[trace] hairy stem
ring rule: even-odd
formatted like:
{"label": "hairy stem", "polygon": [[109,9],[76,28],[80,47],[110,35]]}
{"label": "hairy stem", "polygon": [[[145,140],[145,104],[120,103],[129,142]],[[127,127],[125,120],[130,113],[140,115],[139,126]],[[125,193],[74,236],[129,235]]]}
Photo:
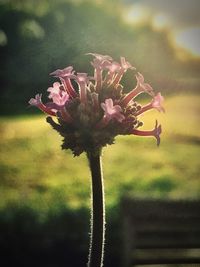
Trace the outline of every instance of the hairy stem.
{"label": "hairy stem", "polygon": [[91,191],[91,227],[90,246],[88,263],[88,267],[102,267],[103,265],[104,248],[105,228],[105,215],[104,194],[103,177],[102,172],[101,159],[100,152],[98,153],[89,153],[87,154],[89,161],[91,173],[92,182]]}

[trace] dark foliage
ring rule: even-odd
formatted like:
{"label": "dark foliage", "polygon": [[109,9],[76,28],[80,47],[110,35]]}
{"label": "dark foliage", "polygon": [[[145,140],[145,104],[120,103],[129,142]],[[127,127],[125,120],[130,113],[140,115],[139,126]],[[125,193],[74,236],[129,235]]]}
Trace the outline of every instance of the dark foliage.
{"label": "dark foliage", "polygon": [[[1,261],[5,267],[21,267],[25,266],[36,267],[61,267],[68,266],[73,267],[86,266],[87,260],[89,241],[89,224],[90,216],[89,211],[84,209],[76,210],[63,209],[62,211],[56,214],[54,213],[50,213],[47,220],[42,222],[38,220],[38,214],[29,208],[23,207],[10,207],[0,213],[0,239]],[[114,212],[110,211],[106,233],[107,239],[105,257],[106,255],[105,266],[120,266],[119,226],[117,222],[119,219],[115,210]]]}

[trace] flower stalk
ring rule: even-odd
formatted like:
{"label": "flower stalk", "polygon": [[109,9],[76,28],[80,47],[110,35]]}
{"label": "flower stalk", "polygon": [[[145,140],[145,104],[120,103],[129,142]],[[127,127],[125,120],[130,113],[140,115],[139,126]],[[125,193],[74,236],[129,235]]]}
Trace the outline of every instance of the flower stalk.
{"label": "flower stalk", "polygon": [[88,261],[88,267],[102,267],[103,265],[104,250],[105,230],[105,209],[104,196],[103,173],[102,175],[101,157],[100,152],[91,153],[93,152],[88,152],[87,154],[90,166],[92,183],[91,184],[91,226],[90,245]]}

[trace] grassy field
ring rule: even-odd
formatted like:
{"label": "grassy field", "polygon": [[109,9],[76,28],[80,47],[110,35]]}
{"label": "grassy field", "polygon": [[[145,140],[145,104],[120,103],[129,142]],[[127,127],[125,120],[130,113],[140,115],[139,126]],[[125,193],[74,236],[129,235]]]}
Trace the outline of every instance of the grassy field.
{"label": "grassy field", "polygon": [[[200,148],[200,128],[199,124],[200,104],[200,96],[192,95],[181,95],[168,98],[165,103],[166,113],[161,114],[154,110],[144,116],[144,129],[153,128],[156,118],[162,123],[163,133],[161,137],[161,145],[157,149],[155,140],[150,138],[142,138],[134,136],[121,136],[116,139],[116,144],[104,149],[103,158],[106,198],[107,207],[111,207],[116,205],[122,195],[131,195],[139,197],[178,198],[200,198],[200,192]],[[0,155],[0,209],[4,209],[9,205],[22,205],[43,211],[41,217],[50,209],[58,210],[63,205],[71,208],[88,207],[90,203],[90,175],[85,155],[74,159],[70,151],[60,151],[61,138],[45,121],[45,115],[40,116],[3,118],[0,119],[0,144],[1,148]]]}

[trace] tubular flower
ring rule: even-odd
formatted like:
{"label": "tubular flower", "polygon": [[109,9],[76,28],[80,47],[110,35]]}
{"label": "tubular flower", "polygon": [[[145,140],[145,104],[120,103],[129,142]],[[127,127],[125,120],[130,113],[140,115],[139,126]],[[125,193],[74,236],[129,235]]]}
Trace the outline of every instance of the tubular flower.
{"label": "tubular flower", "polygon": [[160,112],[162,111],[165,112],[165,110],[162,106],[162,102],[164,101],[164,97],[162,96],[160,92],[154,97],[154,98],[151,103],[152,107],[155,108]]}
{"label": "tubular flower", "polygon": [[117,86],[121,80],[123,76],[123,74],[129,69],[133,69],[134,71],[135,67],[134,67],[127,61],[126,61],[124,57],[121,57],[121,64],[120,69],[116,76],[115,77],[115,78],[113,82],[113,86]]}
{"label": "tubular flower", "polygon": [[[126,94],[122,92],[123,87],[120,83],[125,72],[129,69],[133,71],[136,69],[122,56],[120,63],[116,62],[110,56],[91,53],[87,54],[93,57],[91,64],[94,69],[94,77],[88,76],[88,73],[75,73],[72,66],[67,67],[62,70],[58,69],[50,74],[60,79],[60,82],[53,83],[53,86],[48,88],[50,102],[43,104],[41,100],[41,94],[37,94],[35,98],[30,99],[29,104],[37,107],[49,115],[47,121],[54,129],[58,131],[63,138],[62,149],[71,149],[74,155],[78,155],[85,151],[86,152],[96,149],[98,150],[108,144],[112,144],[117,135],[127,135],[131,134],[143,136],[152,136],[156,138],[158,146],[160,142],[161,126],[156,122],[155,129],[148,131],[139,130],[143,123],[140,120],[140,115],[151,109],[156,109],[165,112],[162,103],[164,99],[160,92],[156,96],[152,87],[147,83],[145,83],[143,75],[139,72],[135,75],[137,83],[135,88]],[[147,93],[151,98],[150,103],[146,105],[142,106],[136,102],[135,98],[142,93]],[[75,89],[73,81],[79,85]],[[53,120],[52,115],[56,118],[57,122]]]}
{"label": "tubular flower", "polygon": [[147,93],[152,96],[154,96],[153,88],[147,83],[144,82],[144,78],[142,74],[138,72],[135,76],[137,81],[137,83],[136,87],[129,92],[122,100],[122,104],[125,105],[126,105],[133,99],[137,96],[142,93]]}
{"label": "tubular flower", "polygon": [[94,75],[96,82],[95,87],[97,92],[101,89],[102,83],[102,73],[106,66],[108,66],[110,63],[110,61],[108,61],[113,59],[110,56],[91,53],[87,54],[90,55],[92,55],[96,58],[91,63],[94,68]]}
{"label": "tubular flower", "polygon": [[73,68],[74,67],[71,66],[67,67],[63,69],[58,69],[55,71],[49,74],[55,77],[61,78],[60,79],[61,81],[65,90],[67,91],[70,96],[75,97],[77,96],[77,94],[72,85],[71,82],[70,78],[73,77],[74,71],[73,72]]}
{"label": "tubular flower", "polygon": [[87,84],[89,83],[90,77],[87,76],[87,73],[77,73],[77,75],[72,76],[76,81],[79,87],[79,93],[81,102],[86,102],[87,100]]}
{"label": "tubular flower", "polygon": [[160,143],[160,135],[162,131],[161,126],[160,124],[158,127],[158,123],[156,119],[156,121],[155,128],[153,130],[147,131],[143,131],[135,129],[132,130],[132,133],[136,135],[143,136],[151,136],[155,137],[157,141],[157,145],[161,144]]}
{"label": "tubular flower", "polygon": [[30,105],[35,106],[45,113],[47,113],[47,114],[52,116],[56,116],[56,112],[51,109],[53,108],[48,107],[42,103],[41,96],[42,98],[42,94],[38,94],[34,97],[36,98],[31,98],[29,101],[29,103]]}
{"label": "tubular flower", "polygon": [[137,115],[139,115],[153,108],[157,109],[159,112],[163,111],[161,112],[165,112],[165,110],[162,105],[163,100],[164,102],[164,97],[162,96],[160,92],[152,99],[152,101],[150,103],[144,106],[138,111]]}
{"label": "tubular flower", "polygon": [[118,72],[119,72],[121,68],[119,63],[117,62],[112,62],[106,66],[108,70],[108,72],[104,80],[104,84],[111,84],[113,82],[114,78]]}

